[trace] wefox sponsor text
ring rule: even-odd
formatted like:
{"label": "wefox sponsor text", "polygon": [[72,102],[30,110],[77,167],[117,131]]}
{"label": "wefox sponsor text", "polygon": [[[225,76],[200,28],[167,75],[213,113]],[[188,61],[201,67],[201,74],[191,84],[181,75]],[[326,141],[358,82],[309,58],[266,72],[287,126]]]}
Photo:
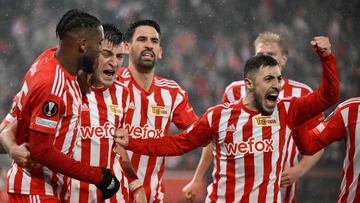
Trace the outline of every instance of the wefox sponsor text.
{"label": "wefox sponsor text", "polygon": [[273,140],[271,139],[259,140],[255,141],[255,138],[252,137],[245,141],[237,143],[225,143],[225,145],[226,153],[229,155],[234,155],[238,153],[243,154],[247,154],[247,153],[251,154],[257,152],[265,152],[274,151]]}
{"label": "wefox sponsor text", "polygon": [[148,125],[147,124],[142,127],[138,126],[132,126],[128,124],[127,123],[124,127],[128,134],[132,136],[133,138],[138,139],[156,138],[160,138],[164,136],[163,129],[150,129]]}

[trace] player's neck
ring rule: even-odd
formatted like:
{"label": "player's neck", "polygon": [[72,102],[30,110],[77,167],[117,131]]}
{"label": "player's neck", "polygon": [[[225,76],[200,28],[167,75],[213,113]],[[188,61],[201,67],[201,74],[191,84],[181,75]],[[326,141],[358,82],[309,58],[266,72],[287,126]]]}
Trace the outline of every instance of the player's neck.
{"label": "player's neck", "polygon": [[247,108],[251,110],[252,111],[258,111],[258,109],[257,109],[254,101],[254,97],[250,94],[248,92],[243,101],[243,103],[246,107]]}
{"label": "player's neck", "polygon": [[71,74],[74,75],[76,75],[78,70],[78,64],[71,55],[65,53],[67,52],[60,47],[57,51],[55,55],[55,56],[63,68]]}
{"label": "player's neck", "polygon": [[130,71],[132,76],[136,83],[142,87],[145,91],[149,91],[151,87],[154,75],[154,68],[152,71],[148,72],[139,72],[135,67],[130,65],[129,68]]}

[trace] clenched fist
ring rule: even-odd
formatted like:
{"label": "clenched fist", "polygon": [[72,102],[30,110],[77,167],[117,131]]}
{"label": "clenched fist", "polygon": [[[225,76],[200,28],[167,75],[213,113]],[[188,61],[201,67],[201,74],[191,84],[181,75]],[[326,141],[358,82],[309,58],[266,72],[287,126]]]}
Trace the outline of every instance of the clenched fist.
{"label": "clenched fist", "polygon": [[318,54],[320,57],[324,57],[330,55],[332,53],[331,50],[331,44],[329,38],[324,36],[316,36],[310,42],[314,49]]}
{"label": "clenched fist", "polygon": [[125,129],[121,128],[116,130],[114,136],[113,135],[115,143],[125,148],[128,146],[129,142],[129,136]]}

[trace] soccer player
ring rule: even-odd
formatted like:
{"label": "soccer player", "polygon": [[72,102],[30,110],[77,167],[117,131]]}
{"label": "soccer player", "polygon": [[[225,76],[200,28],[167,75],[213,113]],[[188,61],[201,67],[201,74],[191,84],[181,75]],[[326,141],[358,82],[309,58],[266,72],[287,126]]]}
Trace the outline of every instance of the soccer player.
{"label": "soccer player", "polygon": [[[68,187],[68,180],[67,176],[94,184],[101,190],[103,200],[109,198],[119,190],[119,182],[109,169],[87,166],[70,158],[72,153],[78,131],[79,118],[81,111],[81,95],[79,86],[76,80],[76,75],[79,70],[91,73],[100,49],[100,44],[103,39],[103,31],[100,21],[95,17],[87,13],[74,9],[65,13],[60,20],[56,28],[56,33],[59,38],[59,48],[51,48],[42,53],[35,61],[25,75],[17,104],[16,120],[3,130],[1,138],[8,137],[8,133],[13,132],[16,126],[16,144],[29,143],[30,157],[43,166],[25,168],[14,163],[8,171],[8,190],[10,202],[35,202],[39,201],[58,202],[63,199]],[[6,139],[1,139],[3,145],[8,152],[9,146]]]}
{"label": "soccer player", "polygon": [[[138,142],[150,137],[158,139],[167,134],[171,123],[174,123],[179,129],[186,129],[198,119],[188,100],[188,94],[173,80],[163,78],[155,75],[155,67],[157,60],[162,58],[162,49],[160,45],[160,27],[157,22],[150,20],[139,20],[131,23],[125,35],[125,47],[129,55],[129,66],[126,68],[121,68],[118,75],[119,81],[125,84],[128,88],[130,92],[130,101],[127,113],[124,122],[124,127],[131,136]],[[162,182],[165,166],[165,157],[147,156],[129,151],[129,156],[140,181],[144,185],[148,202],[163,202],[164,188]]]}
{"label": "soccer player", "polygon": [[245,64],[244,75],[247,93],[244,98],[232,103],[226,103],[210,108],[193,127],[177,136],[166,136],[158,140],[150,139],[137,142],[122,129],[115,134],[115,142],[133,151],[145,154],[162,155],[170,156],[183,154],[197,147],[203,146],[211,142],[214,156],[215,170],[213,174],[213,181],[208,187],[206,202],[281,202],[281,196],[279,192],[281,175],[287,148],[288,139],[290,139],[290,135],[287,131],[302,124],[309,119],[317,115],[336,102],[339,97],[339,78],[337,73],[335,56],[331,52],[329,39],[325,37],[314,37],[311,43],[319,54],[323,69],[320,87],[315,91],[303,97],[278,100],[281,84],[281,72],[278,63],[273,57],[265,55],[257,55],[249,59]]}
{"label": "soccer player", "polygon": [[[282,173],[281,182],[282,189],[281,187],[282,202],[287,203],[296,202],[296,195],[297,179],[306,173],[320,158],[323,153],[323,150],[313,156],[303,156],[300,161],[300,154],[292,139],[289,139],[288,149],[286,155],[286,162],[284,170]],[[283,71],[286,66],[288,57],[288,46],[287,42],[283,36],[272,32],[265,32],[259,34],[254,43],[255,54],[262,54],[269,55],[278,61],[281,71]],[[186,199],[193,199],[206,171],[208,168],[212,159],[211,145],[210,144],[204,148],[197,168],[192,179],[183,189]],[[279,94],[279,98],[294,97],[298,97],[306,95],[313,91],[311,88],[304,84],[293,80],[287,79],[283,77],[281,84],[281,89]],[[230,84],[225,91],[222,100],[223,103],[228,102],[233,102],[242,98],[246,95],[245,80],[237,81]],[[320,115],[308,122],[307,124],[311,130],[314,127],[323,120],[323,114]]]}
{"label": "soccer player", "polygon": [[359,131],[360,127],[359,117],[360,113],[360,97],[349,99],[340,104],[329,117],[325,119],[325,121],[312,130],[305,130],[300,127],[296,131],[294,139],[301,153],[311,155],[322,149],[332,143],[343,139],[345,142],[345,154],[342,171],[342,180],[338,200],[339,203],[356,202],[360,202],[360,189],[359,178],[360,170],[359,165],[360,155],[359,151],[360,135]]}
{"label": "soccer player", "polygon": [[[81,126],[79,134],[80,138],[76,144],[73,155],[74,159],[91,166],[98,166],[111,169],[115,174],[121,183],[121,192],[116,193],[110,200],[112,202],[128,202],[127,182],[124,179],[124,174],[130,180],[128,184],[133,185],[138,181],[125,150],[122,150],[121,159],[113,150],[113,139],[112,135],[116,129],[122,126],[123,119],[128,107],[129,97],[129,93],[127,87],[116,80],[116,75],[122,65],[124,56],[123,37],[122,33],[113,24],[103,24],[104,34],[104,39],[101,43],[101,51],[98,60],[98,65],[94,73],[91,78],[92,91],[83,97],[81,121]],[[100,202],[100,196],[95,186],[91,184],[74,179],[71,179],[71,185],[70,202]],[[146,201],[145,191],[139,182],[135,187],[130,188],[138,203],[138,200]]]}

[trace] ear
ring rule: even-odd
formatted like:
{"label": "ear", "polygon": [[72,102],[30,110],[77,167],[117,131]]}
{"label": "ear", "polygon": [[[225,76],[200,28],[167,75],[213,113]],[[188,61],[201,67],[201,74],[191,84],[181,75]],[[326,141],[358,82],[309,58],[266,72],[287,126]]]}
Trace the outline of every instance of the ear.
{"label": "ear", "polygon": [[158,59],[162,59],[163,55],[163,50],[161,46],[160,48],[158,58]]}
{"label": "ear", "polygon": [[246,79],[243,81],[245,81],[245,85],[246,89],[250,92],[252,92],[254,88],[254,85],[252,80],[248,78],[244,78]]}
{"label": "ear", "polygon": [[[286,54],[282,54],[281,57],[282,62],[283,66],[286,66],[288,58],[288,55]],[[282,68],[283,68],[283,67],[282,66]]]}
{"label": "ear", "polygon": [[130,50],[130,46],[129,42],[124,42],[124,52],[125,54],[129,54]]}
{"label": "ear", "polygon": [[84,53],[86,50],[86,48],[87,42],[85,38],[81,38],[77,40],[77,42],[79,46],[79,51],[80,53]]}

